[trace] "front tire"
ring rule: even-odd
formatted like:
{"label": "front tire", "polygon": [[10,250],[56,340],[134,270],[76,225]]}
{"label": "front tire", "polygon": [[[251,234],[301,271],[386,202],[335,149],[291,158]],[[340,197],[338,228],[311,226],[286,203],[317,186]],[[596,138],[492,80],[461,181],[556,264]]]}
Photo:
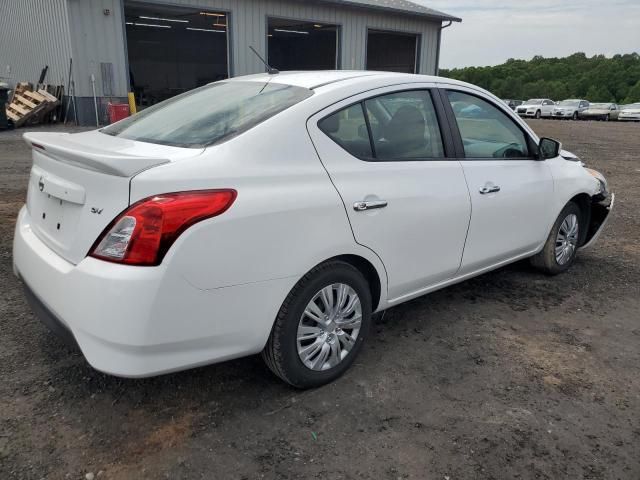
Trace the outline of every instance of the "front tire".
{"label": "front tire", "polygon": [[574,112],[572,118],[574,121],[577,120],[578,120],[578,112]]}
{"label": "front tire", "polygon": [[272,372],[292,386],[303,389],[318,387],[339,378],[351,365],[359,353],[368,334],[371,321],[372,299],[368,282],[356,267],[342,261],[329,261],[316,267],[304,276],[294,287],[285,300],[277,316],[269,338],[261,356]]}
{"label": "front tire", "polygon": [[564,208],[556,220],[542,250],[537,254],[531,258],[532,265],[542,271],[550,275],[555,275],[563,272],[569,269],[575,260],[582,227],[581,222],[582,217],[580,209],[576,203],[569,202]]}
{"label": "front tire", "polygon": [[541,117],[541,111],[539,110],[537,111],[536,112],[535,117],[536,119],[540,119]]}

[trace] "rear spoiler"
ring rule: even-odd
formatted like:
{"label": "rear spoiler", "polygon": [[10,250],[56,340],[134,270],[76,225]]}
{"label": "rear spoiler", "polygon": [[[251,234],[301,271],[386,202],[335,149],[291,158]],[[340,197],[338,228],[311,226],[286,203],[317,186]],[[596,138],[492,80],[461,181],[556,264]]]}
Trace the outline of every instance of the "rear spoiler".
{"label": "rear spoiler", "polygon": [[97,148],[74,141],[68,133],[36,133],[30,132],[22,135],[25,142],[33,148],[40,150],[42,154],[46,155],[58,161],[74,165],[81,168],[116,176],[129,177],[154,166],[169,163],[169,159],[163,158],[131,155]]}

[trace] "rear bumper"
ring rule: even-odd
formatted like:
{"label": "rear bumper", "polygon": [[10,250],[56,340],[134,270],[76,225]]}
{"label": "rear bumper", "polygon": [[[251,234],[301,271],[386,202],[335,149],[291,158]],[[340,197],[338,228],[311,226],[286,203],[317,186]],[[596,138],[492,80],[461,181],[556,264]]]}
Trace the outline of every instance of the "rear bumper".
{"label": "rear bumper", "polygon": [[25,297],[33,312],[38,319],[44,324],[66,344],[71,347],[80,349],[70,329],[61,321],[49,309],[37,296],[26,283],[23,283]]}
{"label": "rear bumper", "polygon": [[169,265],[164,264],[157,267],[132,267],[86,258],[76,265],[67,262],[46,246],[32,231],[28,211],[23,207],[18,217],[14,240],[14,270],[25,284],[27,298],[37,316],[54,331],[71,343],[77,343],[88,362],[96,369],[113,375],[127,377],[146,377],[257,353],[264,347],[280,304],[296,280],[289,278],[204,290],[194,287]]}

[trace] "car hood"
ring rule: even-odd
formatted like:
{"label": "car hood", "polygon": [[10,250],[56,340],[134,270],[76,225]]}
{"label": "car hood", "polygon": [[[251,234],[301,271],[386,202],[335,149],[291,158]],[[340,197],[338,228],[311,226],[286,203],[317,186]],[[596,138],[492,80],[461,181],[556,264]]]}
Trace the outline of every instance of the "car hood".
{"label": "car hood", "polygon": [[632,109],[626,109],[621,111],[620,113],[623,114],[640,114],[640,108],[634,108]]}

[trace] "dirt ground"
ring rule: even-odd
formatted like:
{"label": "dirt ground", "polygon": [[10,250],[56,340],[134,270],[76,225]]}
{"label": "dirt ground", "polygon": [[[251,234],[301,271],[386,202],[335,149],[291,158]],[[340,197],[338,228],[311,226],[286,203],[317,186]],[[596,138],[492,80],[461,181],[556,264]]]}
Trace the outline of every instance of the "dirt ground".
{"label": "dirt ground", "polygon": [[76,479],[93,478],[324,479],[640,479],[640,124],[541,121],[530,122],[539,134],[558,138],[589,165],[604,172],[617,196],[616,209],[604,235],[593,249],[582,253],[570,273],[555,277],[542,276],[523,262],[396,307],[378,321],[363,353],[349,373],[333,384],[314,391],[298,392],[277,381],[257,356],[147,380],[122,380],[93,371],[79,353],[65,348],[29,311],[11,267],[11,245],[16,214],[24,200],[30,156],[17,131],[0,134],[0,479]]}

